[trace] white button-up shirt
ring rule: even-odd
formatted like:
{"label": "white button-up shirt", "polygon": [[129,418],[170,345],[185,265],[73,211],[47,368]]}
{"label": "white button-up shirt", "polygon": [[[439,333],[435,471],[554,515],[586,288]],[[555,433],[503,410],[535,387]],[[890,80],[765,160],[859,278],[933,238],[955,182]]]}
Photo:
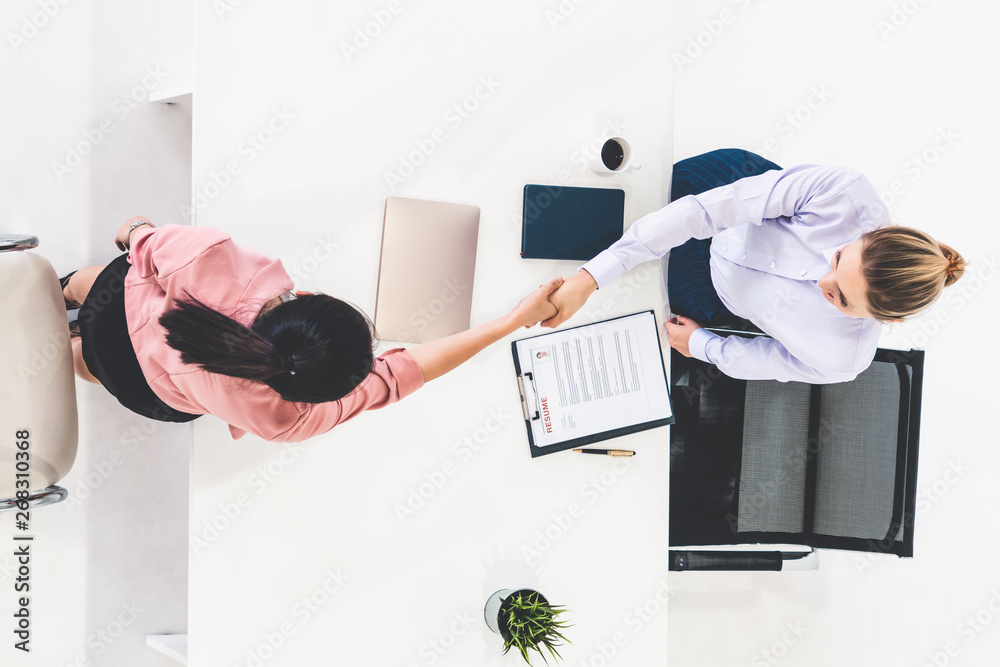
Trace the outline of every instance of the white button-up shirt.
{"label": "white button-up shirt", "polygon": [[584,266],[601,288],[641,262],[658,258],[691,238],[712,238],[710,267],[712,280],[722,302],[734,314],[751,321],[771,337],[721,337],[702,329],[694,331],[689,342],[690,353],[734,378],[825,383],[850,381],[871,364],[883,326],[873,319],[846,316],[825,299],[816,281],[829,271],[832,254],[864,233],[890,224],[887,208],[870,182],[858,171],[840,167],[805,165],[760,174],[696,195],[686,196],[634,222],[621,239]]}

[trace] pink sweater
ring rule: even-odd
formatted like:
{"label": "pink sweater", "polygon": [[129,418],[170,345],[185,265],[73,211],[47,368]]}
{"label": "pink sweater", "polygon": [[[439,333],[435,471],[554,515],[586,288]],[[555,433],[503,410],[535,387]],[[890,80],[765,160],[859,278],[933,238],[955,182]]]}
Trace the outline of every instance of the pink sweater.
{"label": "pink sweater", "polygon": [[180,354],[165,343],[165,331],[157,321],[186,290],[197,299],[249,327],[265,303],[294,287],[280,261],[236,245],[226,233],[210,228],[169,225],[155,229],[142,225],[132,233],[129,260],[132,266],[125,279],[125,309],[130,336],[143,374],[155,394],[172,408],[192,414],[210,414],[226,421],[235,440],[250,432],[270,441],[291,442],[304,440],[327,431],[367,409],[376,409],[399,400],[423,386],[423,374],[410,354],[402,349],[394,349],[375,359],[371,374],[351,393],[340,400],[319,404],[287,402],[268,386],[201,370],[198,366],[181,363]]}

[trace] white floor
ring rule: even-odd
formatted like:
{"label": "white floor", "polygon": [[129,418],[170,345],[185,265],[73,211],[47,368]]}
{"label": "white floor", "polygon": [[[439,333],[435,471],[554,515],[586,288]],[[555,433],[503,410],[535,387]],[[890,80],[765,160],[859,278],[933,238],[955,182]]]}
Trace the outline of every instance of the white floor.
{"label": "white floor", "polygon": [[[714,0],[679,4],[676,31],[678,49],[688,60],[664,65],[676,67],[675,158],[730,145],[754,150],[781,164],[828,162],[856,165],[893,198],[890,207],[899,222],[923,228],[961,250],[972,262],[970,273],[928,316],[894,329],[884,344],[927,349],[916,552],[912,561],[824,553],[817,573],[677,575],[671,578],[671,665],[991,665],[1000,643],[1000,575],[996,575],[995,489],[1000,478],[1000,453],[991,417],[1000,362],[981,351],[989,342],[971,336],[997,323],[999,236],[995,215],[991,153],[998,149],[996,76],[1000,58],[994,31],[1000,10],[986,2],[890,0],[809,3]],[[9,0],[0,12],[6,45],[0,49],[0,86],[8,93],[0,112],[5,131],[0,230],[35,234],[59,274],[114,257],[113,234],[125,219],[138,214],[162,221],[182,221],[179,206],[189,198],[190,127],[180,109],[127,100],[190,80],[190,10],[186,4],[108,0],[87,4]],[[149,423],[124,411],[101,388],[79,383],[82,445],[76,466],[64,483],[79,503],[66,503],[35,515],[39,554],[33,564],[34,651],[29,657],[0,645],[0,664],[52,667],[91,665],[165,666],[176,664],[145,646],[145,635],[184,632],[186,619],[187,467],[190,427]],[[12,559],[5,548],[0,554],[0,615],[12,609]]]}
{"label": "white floor", "polygon": [[[1,167],[0,230],[38,235],[39,249],[61,275],[86,265],[106,263],[116,256],[113,236],[125,220],[140,213],[154,220],[179,220],[178,205],[190,199],[190,118],[175,107],[147,104],[148,91],[190,81],[191,11],[184,3],[107,1],[87,4],[16,0],[4,4],[0,17],[4,43],[0,51],[0,86],[6,93],[0,113],[5,158]],[[191,426],[154,424],[126,411],[103,388],[78,381],[81,444],[75,466],[63,482],[71,500],[33,513],[36,554],[32,564],[32,653],[26,656],[5,639],[0,648],[0,664],[53,667],[93,665],[166,667],[177,664],[145,646],[145,635],[186,631],[188,453]],[[14,560],[5,546],[0,554],[0,614],[9,619],[13,609]],[[0,537],[8,544],[14,518],[3,516]]]}

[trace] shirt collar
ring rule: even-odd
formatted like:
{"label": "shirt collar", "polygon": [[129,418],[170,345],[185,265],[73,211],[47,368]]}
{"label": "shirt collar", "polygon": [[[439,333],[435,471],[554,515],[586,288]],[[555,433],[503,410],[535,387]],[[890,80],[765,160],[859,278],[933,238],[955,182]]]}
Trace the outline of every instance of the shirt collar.
{"label": "shirt collar", "polygon": [[844,245],[839,245],[820,251],[829,265],[832,261],[833,257],[837,251],[841,249]]}

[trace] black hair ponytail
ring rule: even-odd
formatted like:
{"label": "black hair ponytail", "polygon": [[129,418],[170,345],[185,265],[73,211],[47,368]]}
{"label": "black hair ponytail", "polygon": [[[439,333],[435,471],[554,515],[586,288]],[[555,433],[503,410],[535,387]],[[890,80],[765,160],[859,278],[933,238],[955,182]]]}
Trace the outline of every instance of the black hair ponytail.
{"label": "black hair ponytail", "polygon": [[183,363],[197,365],[209,372],[265,383],[287,401],[317,403],[338,400],[352,391],[371,372],[374,346],[374,328],[366,315],[348,303],[327,295],[304,295],[275,307],[256,318],[249,328],[185,293],[174,309],[161,316],[159,322],[167,331],[166,342],[180,352]]}

